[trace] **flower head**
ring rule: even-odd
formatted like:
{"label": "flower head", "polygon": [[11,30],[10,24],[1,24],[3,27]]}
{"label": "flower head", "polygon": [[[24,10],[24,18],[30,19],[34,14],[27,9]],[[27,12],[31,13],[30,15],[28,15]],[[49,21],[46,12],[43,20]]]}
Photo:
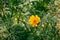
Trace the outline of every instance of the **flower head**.
{"label": "flower head", "polygon": [[38,26],[37,25],[40,21],[40,17],[37,16],[39,15],[35,15],[35,17],[33,14],[31,17],[30,15],[29,24],[31,24],[34,28],[34,26]]}

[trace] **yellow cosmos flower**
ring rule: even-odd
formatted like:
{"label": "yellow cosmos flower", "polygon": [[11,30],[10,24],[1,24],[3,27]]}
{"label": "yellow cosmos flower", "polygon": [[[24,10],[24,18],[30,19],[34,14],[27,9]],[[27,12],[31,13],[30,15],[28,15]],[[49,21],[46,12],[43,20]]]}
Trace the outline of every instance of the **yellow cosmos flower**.
{"label": "yellow cosmos flower", "polygon": [[38,26],[37,25],[40,21],[40,17],[37,16],[39,15],[35,15],[35,17],[33,14],[31,17],[30,15],[29,24],[31,24],[34,28],[34,26]]}

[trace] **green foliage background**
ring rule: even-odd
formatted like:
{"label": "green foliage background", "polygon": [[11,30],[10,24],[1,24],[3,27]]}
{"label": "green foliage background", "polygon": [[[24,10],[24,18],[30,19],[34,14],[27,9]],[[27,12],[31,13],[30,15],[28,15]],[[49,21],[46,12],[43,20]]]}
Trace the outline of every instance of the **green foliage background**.
{"label": "green foliage background", "polygon": [[[56,1],[54,0],[0,0],[0,40],[60,40],[60,38],[59,29],[56,28],[57,20],[56,14],[57,10],[57,8],[54,3]],[[41,18],[41,22],[37,25],[39,26],[33,28],[28,22],[29,18],[31,15],[37,15]],[[41,25],[44,24],[44,27]]]}

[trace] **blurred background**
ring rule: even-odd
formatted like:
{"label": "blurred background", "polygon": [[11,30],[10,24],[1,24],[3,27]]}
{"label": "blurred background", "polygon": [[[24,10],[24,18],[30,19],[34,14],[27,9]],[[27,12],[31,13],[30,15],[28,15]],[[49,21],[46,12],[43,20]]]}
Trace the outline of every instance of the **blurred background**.
{"label": "blurred background", "polygon": [[[60,0],[0,0],[0,40],[60,40]],[[32,15],[37,15],[40,19],[41,22],[38,23],[36,27],[34,26],[33,28],[33,26],[29,24],[29,20],[31,16]]]}

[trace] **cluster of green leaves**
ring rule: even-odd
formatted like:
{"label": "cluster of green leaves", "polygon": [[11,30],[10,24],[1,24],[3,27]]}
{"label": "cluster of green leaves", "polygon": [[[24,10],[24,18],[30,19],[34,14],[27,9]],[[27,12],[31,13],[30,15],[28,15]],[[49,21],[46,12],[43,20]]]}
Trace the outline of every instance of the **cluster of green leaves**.
{"label": "cluster of green leaves", "polygon": [[[55,17],[56,13],[56,6],[54,5],[54,1],[56,0],[31,0],[33,1],[29,0],[0,0],[0,40],[59,40],[60,38],[58,37],[60,37],[58,33],[60,31],[56,29],[56,22],[57,24],[56,15]],[[37,15],[41,18],[41,22],[37,25],[39,26],[33,28],[28,22],[29,18],[31,15]],[[43,23],[44,27],[42,25]]]}

